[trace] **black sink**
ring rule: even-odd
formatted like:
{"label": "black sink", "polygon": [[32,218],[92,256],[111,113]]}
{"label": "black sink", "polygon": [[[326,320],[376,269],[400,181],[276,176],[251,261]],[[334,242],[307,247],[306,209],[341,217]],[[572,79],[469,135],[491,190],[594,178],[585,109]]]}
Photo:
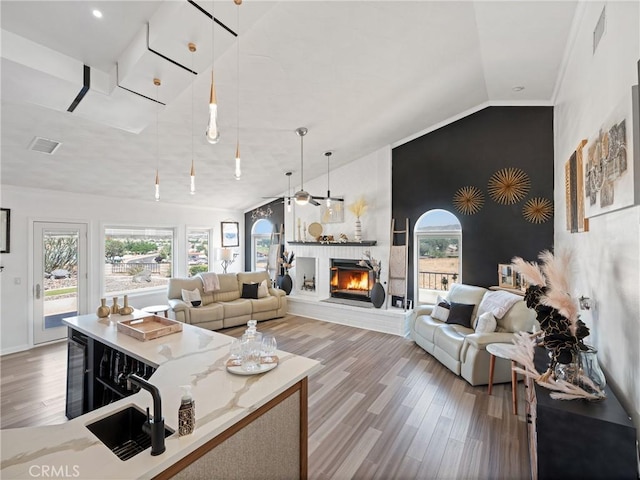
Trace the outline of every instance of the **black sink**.
{"label": "black sink", "polygon": [[[129,406],[93,423],[87,425],[86,427],[95,435],[116,455],[122,460],[127,460],[138,454],[151,446],[151,439],[148,433],[143,430],[143,426],[147,419],[147,414],[140,409],[134,406]],[[165,427],[165,438],[174,433],[172,429]]]}

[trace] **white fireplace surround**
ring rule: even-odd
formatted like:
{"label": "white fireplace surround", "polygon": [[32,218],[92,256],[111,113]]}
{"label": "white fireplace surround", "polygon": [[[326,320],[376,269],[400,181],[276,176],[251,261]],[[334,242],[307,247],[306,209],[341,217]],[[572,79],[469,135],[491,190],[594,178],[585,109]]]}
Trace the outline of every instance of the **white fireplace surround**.
{"label": "white fireplace surround", "polygon": [[[331,258],[361,260],[365,251],[370,251],[374,258],[380,259],[388,256],[382,254],[382,249],[388,250],[388,246],[359,246],[321,245],[310,243],[302,245],[298,244],[286,247],[295,253],[296,263],[289,273],[293,281],[293,288],[288,300],[289,313],[331,322],[402,336],[407,336],[409,332],[409,322],[412,312],[393,307],[387,307],[387,300],[381,309],[374,308],[370,302],[359,302],[363,306],[354,306],[323,302],[330,297],[330,274]],[[315,276],[316,291],[302,290],[305,274],[308,281],[310,276]],[[383,266],[381,280],[386,289],[387,272],[383,261]]]}

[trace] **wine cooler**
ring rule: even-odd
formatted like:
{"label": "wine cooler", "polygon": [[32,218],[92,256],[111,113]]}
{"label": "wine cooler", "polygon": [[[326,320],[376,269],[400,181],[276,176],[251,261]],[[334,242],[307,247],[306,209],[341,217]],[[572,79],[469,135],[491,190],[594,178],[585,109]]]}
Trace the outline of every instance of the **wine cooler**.
{"label": "wine cooler", "polygon": [[99,342],[75,330],[70,328],[68,336],[68,359],[66,413],[67,418],[71,419],[138,392],[138,387],[127,383],[127,376],[132,373],[148,380],[155,371],[154,367],[144,362]]}

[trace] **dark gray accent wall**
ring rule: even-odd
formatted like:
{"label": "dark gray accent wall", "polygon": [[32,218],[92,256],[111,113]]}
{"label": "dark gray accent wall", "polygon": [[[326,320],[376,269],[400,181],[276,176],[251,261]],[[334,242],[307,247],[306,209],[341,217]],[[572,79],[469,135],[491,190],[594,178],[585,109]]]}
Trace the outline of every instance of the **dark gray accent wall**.
{"label": "dark gray accent wall", "polygon": [[[553,107],[489,107],[393,149],[392,154],[392,217],[402,223],[408,216],[412,235],[415,224],[421,215],[432,209],[445,209],[455,214],[462,224],[462,279],[464,283],[488,287],[497,284],[497,264],[509,262],[514,255],[533,261],[541,250],[553,248],[553,217],[543,224],[533,224],[524,219],[522,209],[526,200],[533,197],[543,197],[553,202],[554,169],[553,134]],[[530,177],[531,189],[523,200],[513,205],[499,205],[489,196],[487,187],[490,177],[498,170],[511,167],[520,168]],[[484,207],[475,215],[463,215],[454,209],[453,200],[455,192],[463,186],[477,186],[484,194]],[[409,292],[413,292],[413,237],[410,255]]]}
{"label": "dark gray accent wall", "polygon": [[[268,206],[270,206],[273,212],[271,216],[268,220],[272,223],[277,231],[280,225],[284,225],[285,221],[285,215],[283,199],[281,198],[264,204],[257,208],[262,208],[263,210]],[[245,271],[251,271],[251,233],[254,222],[251,217],[251,211],[245,213],[244,217],[245,231],[244,249],[245,261]]]}

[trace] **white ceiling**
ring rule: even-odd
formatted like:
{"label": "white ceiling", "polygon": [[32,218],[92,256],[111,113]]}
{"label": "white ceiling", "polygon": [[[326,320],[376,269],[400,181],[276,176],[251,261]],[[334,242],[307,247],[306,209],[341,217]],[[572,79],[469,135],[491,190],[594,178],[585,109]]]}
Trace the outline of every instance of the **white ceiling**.
{"label": "white ceiling", "polygon": [[[247,210],[261,202],[259,197],[280,194],[287,189],[286,171],[293,171],[292,188],[300,185],[300,143],[294,129],[303,125],[310,129],[304,144],[304,174],[307,181],[326,173],[325,151],[333,150],[332,169],[484,104],[551,105],[577,2],[541,1],[456,2],[412,1],[246,1],[238,9],[231,0],[214,3],[215,16],[240,35],[239,83],[236,39],[220,27],[211,42],[210,21],[187,1],[1,1],[2,48],[1,183],[5,184],[149,200],[153,200],[155,168],[159,165],[162,202]],[[221,140],[214,146],[205,141],[213,44]],[[140,53],[140,41],[146,41],[148,21],[150,43],[199,73],[196,77],[150,53]],[[73,113],[65,111],[82,87],[82,63],[91,67],[91,90]],[[27,150],[35,135],[63,142],[53,156]],[[241,181],[233,179],[239,97],[239,130],[243,173]],[[165,103],[166,107],[115,86],[126,82]],[[197,195],[189,195],[188,183],[192,152],[196,161]],[[192,56],[185,45],[193,40],[199,50]],[[196,1],[204,10],[211,11],[211,1]],[[95,7],[105,14],[100,21],[91,15]],[[156,90],[152,77],[159,76],[164,84]]]}

